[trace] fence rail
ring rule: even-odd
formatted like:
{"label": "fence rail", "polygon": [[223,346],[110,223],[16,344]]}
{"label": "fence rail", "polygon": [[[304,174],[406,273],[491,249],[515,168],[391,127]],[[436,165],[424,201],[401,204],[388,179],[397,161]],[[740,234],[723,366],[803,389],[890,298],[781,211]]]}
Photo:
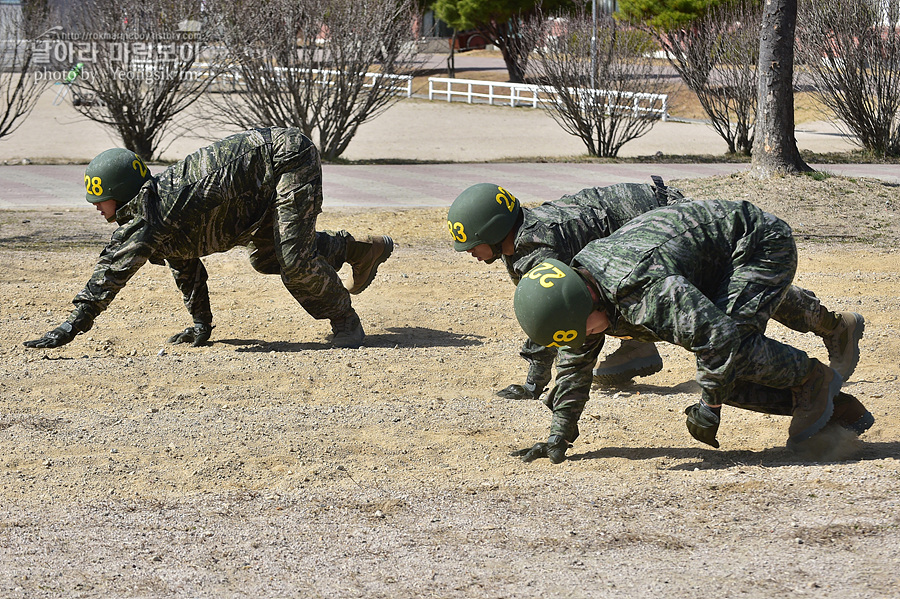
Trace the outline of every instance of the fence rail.
{"label": "fence rail", "polygon": [[[542,104],[553,102],[556,93],[553,89],[539,85],[436,77],[429,77],[428,82],[428,99],[433,101],[437,99],[445,99],[449,103],[456,98],[463,99],[468,103],[485,102],[491,105],[528,106],[535,108]],[[667,121],[668,98],[667,94],[655,94],[640,92],[615,92],[606,90],[572,89],[581,95],[585,104],[593,96],[596,102],[605,102],[607,110],[630,111],[636,116],[652,116]],[[611,99],[617,103],[611,104]],[[623,101],[630,102],[624,105]]]}
{"label": "fence rail", "polygon": [[472,103],[479,99],[485,100],[492,105],[501,103],[513,106],[527,106],[536,107],[540,104],[552,101],[550,95],[541,91],[540,85],[508,83],[490,81],[434,77],[429,77],[428,98],[434,101],[436,96],[444,96],[447,102],[451,102],[455,97],[464,98],[468,103]]}
{"label": "fence rail", "polygon": [[[189,72],[191,77],[198,80],[211,76],[215,79],[212,83],[220,88],[231,89],[244,86],[243,77],[238,69],[230,69],[212,73],[212,68],[208,63],[196,62],[190,68]],[[386,79],[388,83],[384,86],[397,94],[402,94],[408,97],[412,96],[413,79],[412,75],[401,75],[366,72],[363,87],[368,88],[374,87],[377,79]],[[341,72],[336,70],[302,69],[278,67],[274,68],[276,77],[283,78],[286,73],[297,73],[311,77],[318,83],[324,85],[334,84],[330,77]],[[151,60],[131,60],[131,70],[143,72],[151,72],[160,67],[159,63]]]}

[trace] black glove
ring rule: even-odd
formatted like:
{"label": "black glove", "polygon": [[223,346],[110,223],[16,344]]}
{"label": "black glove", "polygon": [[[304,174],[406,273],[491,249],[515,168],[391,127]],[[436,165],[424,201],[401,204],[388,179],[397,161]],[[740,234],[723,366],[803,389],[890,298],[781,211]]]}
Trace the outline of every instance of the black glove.
{"label": "black glove", "polygon": [[46,333],[41,338],[24,342],[25,346],[31,348],[55,348],[66,344],[72,341],[79,332],[69,322],[65,322],[53,330]]}
{"label": "black glove", "polygon": [[709,445],[715,448],[719,448],[719,443],[716,439],[716,435],[719,427],[720,419],[719,413],[721,408],[714,409],[699,401],[697,404],[687,407],[684,412],[687,416],[686,423],[689,432],[696,440]]}
{"label": "black glove", "polygon": [[170,337],[167,342],[173,344],[190,343],[193,347],[197,347],[206,345],[210,337],[214,325],[203,323],[195,323],[193,326],[189,327],[178,333]]}
{"label": "black glove", "polygon": [[514,400],[530,400],[539,399],[546,389],[543,385],[539,388],[534,382],[526,381],[525,385],[512,384],[496,393],[497,397]]}
{"label": "black glove", "polygon": [[566,457],[566,452],[570,445],[561,435],[551,435],[547,442],[540,442],[531,447],[511,452],[510,456],[521,457],[523,462],[529,463],[537,459],[546,457],[550,459],[551,463],[558,464],[564,461]]}

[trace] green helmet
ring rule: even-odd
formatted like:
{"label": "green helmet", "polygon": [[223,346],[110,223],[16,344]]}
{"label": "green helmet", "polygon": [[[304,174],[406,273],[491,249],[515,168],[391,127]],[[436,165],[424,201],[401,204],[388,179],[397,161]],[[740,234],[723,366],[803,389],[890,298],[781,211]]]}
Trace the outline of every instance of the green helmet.
{"label": "green helmet", "polygon": [[448,212],[448,227],[454,242],[455,251],[466,251],[480,244],[494,245],[501,243],[514,225],[521,211],[521,207],[517,199],[509,192],[503,188],[494,184],[482,183],[467,188],[455,199]]}
{"label": "green helmet", "polygon": [[559,347],[565,346],[577,348],[583,344],[586,336],[587,319],[593,310],[593,301],[587,284],[575,270],[557,259],[547,259],[524,275],[517,285],[514,297],[514,310],[519,324],[531,340],[541,345]]}
{"label": "green helmet", "polygon": [[86,189],[86,200],[91,203],[96,203],[111,199],[123,204],[131,200],[138,192],[144,183],[151,178],[149,170],[141,158],[132,151],[122,148],[114,148],[105,151],[96,156],[86,168],[84,178]]}

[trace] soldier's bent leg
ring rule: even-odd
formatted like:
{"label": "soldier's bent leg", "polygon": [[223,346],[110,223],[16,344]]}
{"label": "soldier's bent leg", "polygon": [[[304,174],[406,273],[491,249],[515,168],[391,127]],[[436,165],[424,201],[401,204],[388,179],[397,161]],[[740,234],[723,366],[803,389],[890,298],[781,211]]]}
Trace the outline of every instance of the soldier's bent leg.
{"label": "soldier's bent leg", "polygon": [[316,199],[316,191],[313,185],[307,185],[280,194],[276,202],[274,237],[275,249],[281,269],[281,276],[285,286],[294,297],[315,319],[345,319],[352,311],[350,297],[335,269],[316,251],[315,219],[322,201]]}
{"label": "soldier's bent leg", "polygon": [[[267,237],[261,234],[254,235],[247,245],[251,266],[257,271],[263,274],[280,274],[281,268],[274,247],[271,228]],[[316,236],[316,252],[336,271],[340,270],[346,260],[347,240],[351,235],[345,231],[317,231]]]}
{"label": "soldier's bent leg", "polygon": [[271,238],[260,237],[256,237],[247,244],[249,261],[254,270],[263,274],[281,274],[281,267],[276,254],[273,241]]}
{"label": "soldier's bent leg", "polygon": [[810,291],[801,288],[795,285],[790,285],[785,291],[781,303],[772,315],[772,319],[797,332],[805,333],[822,329],[826,327],[830,329],[836,324],[835,315],[823,307],[819,299]]}
{"label": "soldier's bent leg", "polygon": [[[748,409],[770,413],[790,414],[792,419],[789,429],[789,445],[803,441],[820,431],[832,416],[834,406],[833,401],[840,389],[842,379],[838,373],[815,359],[811,359],[802,351],[753,332],[745,338],[735,358],[735,384],[727,403]],[[778,393],[779,389],[787,393]]]}
{"label": "soldier's bent leg", "polygon": [[801,383],[811,370],[812,362],[808,355],[803,351],[767,337],[759,332],[753,331],[746,334],[734,358],[734,374],[736,380],[758,383],[774,388],[787,389]]}
{"label": "soldier's bent leg", "polygon": [[714,301],[719,308],[733,319],[742,327],[749,327],[761,333],[765,332],[769,320],[778,309],[790,287],[797,268],[797,254],[796,245],[786,224],[780,221],[772,225],[752,251],[752,255],[734,264],[734,270],[722,287],[718,290]]}
{"label": "soldier's bent leg", "polygon": [[781,304],[772,318],[798,332],[812,332],[823,339],[829,358],[829,366],[834,369],[846,380],[852,375],[859,361],[859,343],[864,332],[865,324],[863,316],[853,312],[835,313],[823,306],[813,293],[792,285],[787,291]]}
{"label": "soldier's bent leg", "polygon": [[790,416],[793,410],[792,394],[790,389],[778,389],[759,384],[746,381],[739,381],[735,383],[732,396],[724,401],[726,405],[752,411],[769,414]]}

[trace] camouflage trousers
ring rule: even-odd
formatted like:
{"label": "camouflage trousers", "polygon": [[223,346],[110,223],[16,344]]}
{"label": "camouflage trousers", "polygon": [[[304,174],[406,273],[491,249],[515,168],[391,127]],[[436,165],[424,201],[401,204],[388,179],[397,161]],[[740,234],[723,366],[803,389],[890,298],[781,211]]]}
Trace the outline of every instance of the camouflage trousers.
{"label": "camouflage trousers", "polygon": [[[726,405],[774,415],[791,415],[793,410],[793,398],[790,387],[799,383],[798,376],[802,377],[812,367],[804,352],[767,338],[762,342],[755,337],[745,338],[746,349],[743,344],[740,351],[756,355],[767,368],[763,379],[757,375],[758,361],[747,362],[739,366],[736,380],[731,396],[725,401]],[[814,293],[791,284],[787,289],[780,303],[770,318],[795,331],[804,333],[809,332],[822,336],[827,332],[822,326],[825,310]]]}
{"label": "camouflage trousers", "polygon": [[323,197],[321,164],[318,152],[310,140],[294,129],[273,130],[274,166],[277,178],[276,195],[266,216],[247,243],[251,265],[258,271],[267,274],[279,274],[285,287],[302,307],[316,319],[343,319],[353,313],[350,296],[337,273],[346,256],[348,232],[317,233],[315,229],[316,219],[322,210]]}

